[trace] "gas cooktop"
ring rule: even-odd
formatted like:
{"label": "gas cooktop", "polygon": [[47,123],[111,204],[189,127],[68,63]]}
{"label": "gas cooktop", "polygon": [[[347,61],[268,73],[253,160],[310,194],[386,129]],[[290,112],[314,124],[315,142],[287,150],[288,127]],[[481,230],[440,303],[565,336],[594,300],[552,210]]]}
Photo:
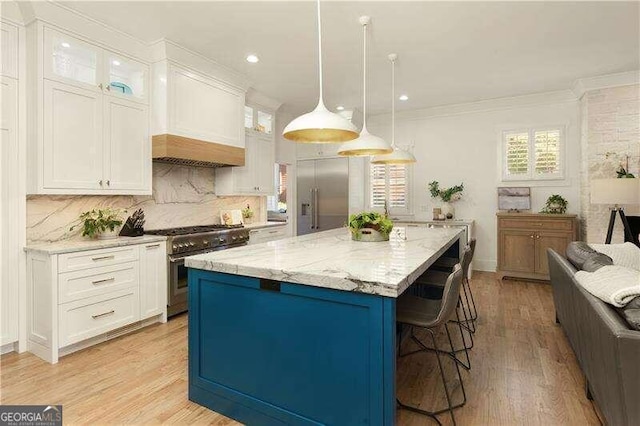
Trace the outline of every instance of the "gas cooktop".
{"label": "gas cooktop", "polygon": [[145,233],[148,234],[170,236],[186,235],[202,233],[225,230],[243,228],[242,224],[235,225],[213,224],[211,225],[191,226],[152,230],[145,230]]}

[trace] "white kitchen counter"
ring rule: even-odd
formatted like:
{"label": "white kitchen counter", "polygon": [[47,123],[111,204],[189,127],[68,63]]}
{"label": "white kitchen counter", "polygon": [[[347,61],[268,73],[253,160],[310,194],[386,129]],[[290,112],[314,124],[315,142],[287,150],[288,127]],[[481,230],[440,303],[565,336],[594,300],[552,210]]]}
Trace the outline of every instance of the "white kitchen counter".
{"label": "white kitchen counter", "polygon": [[149,243],[161,241],[166,241],[166,236],[150,235],[145,235],[138,237],[119,237],[112,239],[104,240],[94,239],[72,240],[67,240],[55,242],[30,244],[23,249],[28,252],[30,251],[48,254],[56,254],[76,252],[90,250],[132,245]]}
{"label": "white kitchen counter", "polygon": [[461,237],[462,230],[454,228],[439,228],[401,227],[397,226],[392,233],[390,241],[372,243],[352,241],[349,231],[345,228],[278,240],[262,244],[246,246],[188,257],[184,260],[186,267],[230,274],[269,279],[312,286],[381,295],[396,298],[407,288],[450,247]]}
{"label": "white kitchen counter", "polygon": [[262,222],[246,224],[243,226],[248,229],[259,229],[273,227],[284,226],[288,225],[288,222],[269,221],[267,222]]}

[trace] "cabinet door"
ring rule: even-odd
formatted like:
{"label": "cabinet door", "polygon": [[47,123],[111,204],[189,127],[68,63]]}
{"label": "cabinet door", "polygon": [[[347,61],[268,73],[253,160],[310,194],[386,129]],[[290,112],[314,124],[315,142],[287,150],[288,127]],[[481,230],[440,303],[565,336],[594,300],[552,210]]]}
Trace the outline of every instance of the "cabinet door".
{"label": "cabinet door", "polygon": [[86,89],[101,92],[105,85],[102,69],[102,49],[96,46],[50,28],[44,28],[44,78],[74,85]]}
{"label": "cabinet door", "polygon": [[2,22],[0,26],[0,74],[7,77],[18,78],[18,29],[16,26]]}
{"label": "cabinet door", "polygon": [[244,134],[244,93],[215,80],[207,78],[181,68],[172,66],[170,73],[169,103],[170,107],[170,130],[179,135],[227,145],[241,147],[245,147]]}
{"label": "cabinet door", "polygon": [[257,152],[255,167],[255,180],[259,193],[265,195],[275,195],[275,177],[274,173],[275,157],[275,144],[271,136],[257,136],[256,150]]}
{"label": "cabinet door", "polygon": [[44,96],[43,117],[44,121],[43,138],[43,162],[44,172],[43,185],[45,189],[102,189],[103,177],[102,110],[102,93],[96,92],[61,83],[45,80],[44,85]]}
{"label": "cabinet door", "polygon": [[536,254],[535,256],[536,260],[535,271],[536,273],[548,275],[549,271],[547,255],[547,249],[550,248],[554,250],[561,255],[565,255],[565,251],[568,244],[571,240],[571,237],[565,233],[556,233],[545,231],[541,231],[536,234],[535,242],[536,240],[535,248]]}
{"label": "cabinet door", "polygon": [[148,79],[149,69],[146,65],[110,51],[104,51],[105,74],[107,78],[105,82],[105,89],[109,95],[126,99],[138,101],[144,103],[148,103]]}
{"label": "cabinet door", "polygon": [[150,190],[151,158],[150,151],[151,141],[148,135],[149,123],[147,106],[126,100],[105,95],[104,100],[105,119],[104,128],[104,168],[105,188],[113,190]]}
{"label": "cabinet door", "polygon": [[240,194],[250,194],[258,192],[258,184],[255,171],[256,163],[260,161],[258,154],[258,138],[248,133],[245,140],[245,166],[233,168],[234,191]]}
{"label": "cabinet door", "polygon": [[534,272],[535,266],[535,236],[533,231],[515,231],[500,231],[500,238],[499,269],[502,271],[525,272]]}
{"label": "cabinet door", "polygon": [[18,220],[17,204],[19,197],[15,176],[19,172],[17,127],[18,121],[17,109],[18,105],[17,80],[3,77],[0,84],[1,113],[0,118],[0,171],[2,175],[0,191],[2,227],[1,249],[2,253],[0,260],[1,264],[0,307],[0,346],[18,341],[18,271],[17,265],[23,248],[19,242],[18,230],[15,225]]}
{"label": "cabinet door", "polygon": [[168,289],[167,284],[168,267],[167,264],[166,247],[164,242],[159,242],[142,245],[140,247],[140,306],[141,320],[159,314],[166,314],[167,296]]}

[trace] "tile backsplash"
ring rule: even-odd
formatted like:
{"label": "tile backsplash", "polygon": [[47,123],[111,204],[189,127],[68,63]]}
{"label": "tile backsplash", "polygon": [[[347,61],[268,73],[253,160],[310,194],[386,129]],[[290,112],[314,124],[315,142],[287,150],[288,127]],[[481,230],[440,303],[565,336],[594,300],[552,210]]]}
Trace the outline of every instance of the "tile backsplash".
{"label": "tile backsplash", "polygon": [[149,196],[106,196],[72,195],[31,195],[27,197],[27,242],[32,243],[50,242],[68,239],[81,239],[78,229],[70,232],[69,228],[77,222],[77,218],[82,212],[96,208],[114,207],[126,209],[125,218],[139,208],[144,209],[146,220],[145,229],[195,225],[202,225],[220,222],[220,211],[224,209],[240,209],[249,205],[255,212],[255,217],[261,221],[266,221],[266,197],[247,196],[221,197],[216,196],[214,190],[215,169],[157,163],[153,163],[153,194]]}

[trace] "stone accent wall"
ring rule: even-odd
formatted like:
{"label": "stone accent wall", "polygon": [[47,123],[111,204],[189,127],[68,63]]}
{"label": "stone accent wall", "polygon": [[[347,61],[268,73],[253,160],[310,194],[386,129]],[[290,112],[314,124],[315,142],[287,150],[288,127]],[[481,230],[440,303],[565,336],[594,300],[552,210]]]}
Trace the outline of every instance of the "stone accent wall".
{"label": "stone accent wall", "polygon": [[219,197],[215,195],[214,186],[215,169],[164,164],[160,163],[153,163],[153,194],[149,196],[100,196],[32,195],[27,197],[27,239],[28,243],[39,242],[50,242],[68,239],[82,239],[78,230],[69,230],[82,212],[96,208],[113,207],[127,209],[126,217],[140,207],[144,210],[146,219],[145,229],[151,229],[220,223],[220,210],[225,209],[241,209],[249,205],[255,212],[255,218],[260,221],[266,221],[266,197],[247,196],[227,197]]}
{"label": "stone accent wall", "polygon": [[[604,243],[609,219],[609,206],[590,204],[590,180],[601,178],[614,178],[620,163],[629,155],[629,171],[638,177],[640,176],[640,85],[631,85],[597,90],[586,92],[581,100],[581,140],[582,156],[581,179],[581,214],[583,239],[589,242]],[[613,242],[622,242],[624,238],[622,225],[618,218],[615,225]],[[640,215],[639,206],[630,206],[625,208],[626,215]]]}

